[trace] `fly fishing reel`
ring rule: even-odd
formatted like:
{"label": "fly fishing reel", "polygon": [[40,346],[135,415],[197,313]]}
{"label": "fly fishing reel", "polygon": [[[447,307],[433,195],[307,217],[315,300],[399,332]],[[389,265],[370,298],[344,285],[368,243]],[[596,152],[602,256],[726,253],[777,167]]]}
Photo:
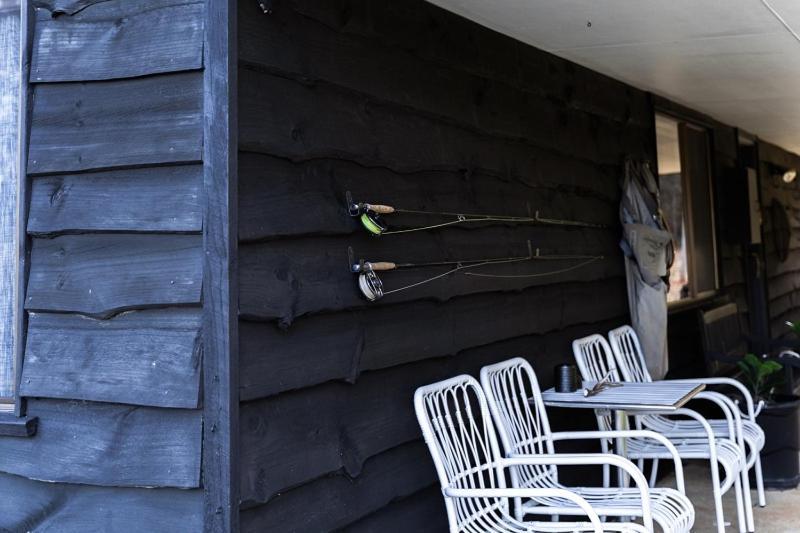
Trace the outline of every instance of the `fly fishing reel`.
{"label": "fly fishing reel", "polygon": [[371,302],[378,300],[384,296],[383,283],[376,271],[382,271],[393,270],[397,268],[396,264],[388,262],[369,262],[362,259],[355,263],[353,249],[348,247],[348,255],[350,268],[351,272],[358,274],[358,287],[364,297]]}
{"label": "fly fishing reel", "polygon": [[350,216],[358,218],[364,228],[373,236],[379,236],[389,229],[388,225],[381,216],[383,214],[390,214],[394,212],[394,208],[384,205],[374,205],[366,203],[355,203],[352,198],[350,191],[346,191],[346,199]]}

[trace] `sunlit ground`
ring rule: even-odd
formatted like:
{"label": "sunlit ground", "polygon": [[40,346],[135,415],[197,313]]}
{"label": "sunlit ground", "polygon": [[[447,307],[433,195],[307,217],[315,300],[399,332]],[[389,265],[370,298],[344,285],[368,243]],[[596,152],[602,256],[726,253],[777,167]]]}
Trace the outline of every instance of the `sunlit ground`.
{"label": "sunlit ground", "polygon": [[[757,496],[755,491],[751,492],[755,506],[755,524],[757,533],[800,533],[800,489],[786,491],[767,491],[767,507],[761,509],[757,505]],[[694,505],[696,510],[695,533],[716,533],[715,517],[709,469],[697,461],[684,463],[684,471],[688,496]],[[725,520],[730,524],[725,532],[738,533],[734,491],[732,487],[723,497],[725,512]],[[658,484],[662,486],[674,487],[674,479],[670,476]]]}

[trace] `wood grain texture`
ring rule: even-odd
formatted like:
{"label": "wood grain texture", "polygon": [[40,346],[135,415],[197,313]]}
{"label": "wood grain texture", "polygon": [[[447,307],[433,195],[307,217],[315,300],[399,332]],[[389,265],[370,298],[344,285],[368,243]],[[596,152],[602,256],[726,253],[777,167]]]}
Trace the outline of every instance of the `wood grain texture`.
{"label": "wood grain texture", "polygon": [[140,76],[202,68],[203,54],[203,3],[199,1],[175,0],[136,0],[124,2],[103,2],[81,11],[73,16],[54,17],[46,10],[40,10],[37,19],[32,57],[33,61],[30,76],[31,82],[54,82],[100,80]]}
{"label": "wood grain texture", "polygon": [[[652,108],[647,94],[510,39],[420,1],[376,4],[367,0],[285,0],[265,21],[254,4],[240,0],[239,138],[239,229],[241,501],[242,531],[397,530],[440,529],[445,514],[426,449],[422,448],[411,400],[416,387],[519,354],[532,361],[547,386],[553,364],[570,360],[570,342],[575,338],[611,328],[627,320],[623,269],[619,258],[617,212],[622,155],[655,156]],[[527,240],[546,253],[602,254],[609,259],[558,275],[535,278],[475,278],[459,276],[388,296],[373,306],[360,299],[347,263],[348,245],[364,260],[410,262],[525,255]],[[414,209],[524,214],[537,208],[550,217],[596,221],[610,227],[598,230],[482,225],[370,239],[344,211],[344,192],[351,189],[356,200]],[[441,273],[441,269],[385,273],[383,280],[387,291]],[[569,264],[524,265],[500,267],[486,273],[519,275],[561,269]],[[377,465],[414,447],[421,455],[403,457],[389,476],[373,475]],[[419,217],[390,217],[394,227],[423,225]],[[569,430],[594,422],[562,415]]]}
{"label": "wood grain texture", "polygon": [[616,80],[550,54],[446,11],[426,4],[418,0],[376,8],[367,0],[335,0],[327,2],[312,0],[291,0],[286,7],[342,34],[364,38],[363,46],[399,48],[418,58],[420,63],[430,62],[494,81],[501,81],[513,86],[547,96],[559,105],[574,107],[613,117],[647,117],[651,115],[651,109],[645,93]]}
{"label": "wood grain texture", "polygon": [[105,172],[38,177],[33,179],[27,229],[30,235],[48,235],[70,233],[123,231],[132,232],[200,232],[202,228],[201,197],[202,166],[197,165],[176,166],[120,170]]}
{"label": "wood grain texture", "polygon": [[203,531],[207,533],[239,532],[239,504],[240,469],[239,454],[238,348],[237,209],[238,182],[237,159],[238,132],[237,75],[237,15],[236,0],[205,1],[205,49],[207,53],[203,98],[204,113],[203,188],[204,195],[203,258],[203,324],[204,346],[203,369],[204,400],[203,419],[203,480],[204,486]]}
{"label": "wood grain texture", "polygon": [[20,116],[19,100],[20,86],[19,50],[20,36],[20,9],[0,10],[0,94],[3,103],[0,107],[0,294],[5,295],[0,300],[0,398],[13,398],[15,380],[16,323],[19,319],[16,298],[18,251],[17,237],[18,233],[17,201],[18,197],[18,157],[19,139],[17,134]]}
{"label": "wood grain texture", "polygon": [[[532,346],[542,341],[532,336],[554,332],[574,324],[591,323],[625,315],[627,311],[624,277],[595,282],[547,285],[509,294],[489,293],[456,298],[444,304],[432,302],[412,302],[350,312],[310,316],[299,320],[286,330],[273,323],[240,322],[240,395],[243,400],[250,400],[331,380],[341,380],[356,384],[361,372],[391,367],[455,354],[474,346],[483,346],[507,339],[530,336]],[[542,313],[542,308],[559,311]]]}
{"label": "wood grain texture", "polygon": [[408,497],[399,499],[346,527],[347,533],[371,533],[377,531],[384,533],[406,533],[408,526],[408,517],[414,517],[415,522],[419,524],[414,529],[415,533],[438,533],[446,531],[448,527],[443,498],[438,484],[422,490]]}
{"label": "wood grain texture", "polygon": [[40,84],[35,87],[35,102],[32,117],[28,174],[38,174],[163,163],[196,162],[201,159],[203,133],[202,126],[202,73],[180,73],[119,81],[83,83]]}
{"label": "wood grain texture", "polygon": [[68,235],[50,239],[34,239],[32,250],[26,307],[30,311],[69,311],[104,317],[129,309],[200,303],[202,274],[202,243],[199,235],[131,235],[97,234],[93,235]]}
{"label": "wood grain texture", "polygon": [[42,400],[29,399],[28,404],[28,416],[38,416],[40,420],[39,429],[35,437],[23,439],[0,439],[0,471],[42,481],[88,484],[103,486],[123,486],[197,488],[200,482],[201,440],[202,420],[199,411],[124,406],[72,401]]}
{"label": "wood grain texture", "polygon": [[[365,235],[357,242],[350,238],[340,237],[281,240],[268,243],[241,246],[239,251],[240,315],[245,318],[260,320],[278,320],[286,327],[297,317],[318,312],[378,306],[418,299],[445,301],[455,296],[492,291],[516,291],[532,286],[570,281],[588,281],[621,275],[623,269],[617,250],[617,233],[609,231],[526,227],[490,227],[477,232],[461,229],[451,229],[438,233],[427,232],[372,238]],[[457,274],[417,288],[390,295],[371,305],[360,295],[355,275],[348,271],[347,247],[353,245],[358,258],[373,261],[413,262],[527,256],[527,240],[540,247],[542,254],[576,254],[601,255],[613,250],[613,255],[567,272],[528,278],[487,278]],[[487,267],[475,271],[489,274],[510,275],[546,274],[574,266],[581,261],[536,261]],[[442,267],[402,270],[386,273],[383,277],[386,292],[448,271]]]}
{"label": "wood grain texture", "polygon": [[599,331],[605,331],[623,322],[624,317],[614,317],[539,335],[530,335],[475,347],[445,356],[362,374],[356,384],[333,382],[241,404],[242,501],[255,503],[268,501],[278,493],[342,469],[352,478],[358,477],[370,457],[420,437],[419,427],[413,411],[413,394],[417,387],[463,373],[477,375],[482,366],[515,356],[522,356],[530,360],[539,374],[543,387],[550,386],[553,365],[572,360],[570,344],[573,339]]}
{"label": "wood grain texture", "polygon": [[[537,131],[502,136],[464,125],[454,124],[361,94],[322,84],[310,84],[240,68],[240,149],[283,156],[296,160],[324,157],[339,157],[370,166],[385,166],[400,171],[477,168],[499,171],[508,168],[508,161],[534,159],[539,153],[572,154],[577,160],[617,166],[626,153],[644,155],[646,139],[639,132],[622,129],[615,135],[604,135],[590,123],[573,128],[561,122],[557,114],[534,123]],[[281,99],[263,98],[265,94],[281,94]]]}
{"label": "wood grain texture", "polygon": [[[340,528],[388,504],[395,499],[410,495],[431,484],[437,479],[425,445],[418,441],[389,451],[373,459],[366,465],[361,475],[353,479],[343,473],[322,478],[302,487],[281,494],[267,505],[242,511],[241,528],[242,533],[270,531],[328,531]],[[296,510],[309,501],[317,502],[302,513]]]}
{"label": "wood grain texture", "polygon": [[146,531],[156,533],[173,533],[177,531],[199,531],[202,526],[202,492],[198,490],[115,488],[48,483],[44,483],[6,474],[0,474],[0,483],[4,496],[0,502],[0,530],[13,532],[20,531],[35,531],[39,533],[82,533],[88,531]]}
{"label": "wood grain texture", "polygon": [[175,309],[132,312],[126,313],[109,320],[100,320],[66,314],[31,313],[29,317],[26,354],[20,394],[24,396],[86,400],[166,407],[197,408],[200,400],[201,314],[199,309]]}
{"label": "wood grain texture", "polygon": [[[433,171],[402,174],[381,168],[365,168],[356,164],[338,160],[315,160],[297,165],[282,159],[254,153],[244,153],[239,155],[239,239],[244,242],[311,235],[345,235],[364,231],[358,222],[346,213],[345,191],[351,191],[355,202],[388,203],[399,208],[471,213],[486,213],[529,216],[539,210],[542,217],[557,217],[596,223],[614,224],[617,217],[617,174],[565,159],[563,165],[550,167],[547,161],[537,160],[529,173],[514,175],[493,175],[478,171]],[[394,228],[443,222],[441,217],[396,215],[385,219]]]}
{"label": "wood grain texture", "polygon": [[[572,101],[560,86],[561,91],[513,80],[499,79],[462,70],[457,63],[448,64],[422,58],[404,46],[393,45],[338,30],[295,10],[290,1],[265,20],[257,4],[242,4],[240,62],[254,68],[271,72],[284,77],[296,77],[311,83],[329,83],[400,105],[502,135],[538,137],[534,132],[554,120],[576,130],[590,126],[596,128],[604,135],[617,136],[623,128],[646,130],[650,125],[651,118],[647,112],[633,115],[630,106],[621,113],[615,106],[610,109],[584,108]],[[623,94],[618,83],[613,86],[595,80],[595,98],[604,91]],[[301,34],[303,45],[297,47],[297,39]],[[554,58],[547,58],[554,64],[564,61]],[[546,66],[547,59],[541,58],[542,67]],[[555,99],[561,106],[553,105]],[[517,113],[508,112],[512,107]]]}

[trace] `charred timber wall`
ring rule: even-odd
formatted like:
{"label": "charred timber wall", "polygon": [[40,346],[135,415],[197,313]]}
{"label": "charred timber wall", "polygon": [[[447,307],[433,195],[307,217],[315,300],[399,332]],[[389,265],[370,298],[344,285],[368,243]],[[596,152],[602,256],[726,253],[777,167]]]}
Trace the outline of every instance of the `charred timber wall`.
{"label": "charred timber wall", "polygon": [[[759,152],[761,163],[761,199],[763,218],[763,230],[770,329],[772,338],[787,337],[791,339],[795,338],[786,325],[786,321],[800,322],[800,182],[784,183],[781,174],[788,169],[800,169],[800,157],[769,143],[760,143]],[[773,202],[783,206],[788,220],[788,227],[778,226],[771,210]],[[784,231],[789,231],[788,246],[785,247],[785,257],[779,252],[780,242],[785,240],[777,234]]]}
{"label": "charred timber wall", "polygon": [[34,438],[0,438],[0,484],[2,495],[0,529],[7,531],[197,531],[203,529],[201,369],[203,250],[203,76],[204,2],[179,0],[132,0],[100,2],[39,2],[31,20],[27,231],[31,256],[26,298],[27,331],[20,394],[27,402],[27,415],[39,417],[39,431]]}
{"label": "charred timber wall", "polygon": [[[274,2],[272,15],[264,15],[254,0],[239,1],[239,207],[241,518],[243,531],[442,531],[445,516],[432,465],[413,414],[412,397],[416,387],[519,354],[531,360],[547,386],[553,364],[571,359],[571,339],[622,324],[627,316],[625,277],[618,245],[617,209],[623,156],[654,157],[652,104],[643,92],[483,28],[421,1],[372,3],[366,0],[283,0]],[[561,275],[522,279],[487,279],[456,276],[368,304],[360,298],[347,264],[347,248],[370,260],[414,261],[521,255],[529,239],[545,253],[603,254],[607,259]],[[583,220],[609,225],[604,229],[503,226],[464,227],[370,239],[345,212],[345,190],[359,200],[446,211],[526,214],[528,205],[543,216]],[[441,271],[385,274],[388,289]]]}

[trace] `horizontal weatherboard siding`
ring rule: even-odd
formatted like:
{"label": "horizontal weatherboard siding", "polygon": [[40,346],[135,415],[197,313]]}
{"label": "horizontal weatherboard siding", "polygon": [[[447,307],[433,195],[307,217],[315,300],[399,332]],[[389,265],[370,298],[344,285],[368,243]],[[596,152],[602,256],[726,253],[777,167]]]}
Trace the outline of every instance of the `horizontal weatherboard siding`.
{"label": "horizontal weatherboard siding", "polygon": [[0,501],[0,530],[9,532],[34,531],[38,533],[84,533],[88,531],[146,531],[150,533],[173,533],[179,531],[193,532],[202,530],[202,490],[118,488],[94,487],[83,485],[44,483],[6,474],[0,474],[0,485],[3,489],[3,497]]}
{"label": "horizontal weatherboard siding", "polygon": [[122,2],[101,2],[72,16],[53,17],[48,10],[39,9],[34,38],[30,78],[32,82],[51,82],[101,80],[197,69],[202,68],[203,52],[203,20],[204,8],[202,2],[182,0],[135,0]]}
{"label": "horizontal weatherboard siding", "polygon": [[33,235],[118,231],[137,232],[198,232],[202,231],[201,190],[202,167],[198,165],[180,165],[39,177],[32,179],[30,204],[27,231]]}
{"label": "horizontal weatherboard siding", "polygon": [[200,340],[201,317],[199,308],[128,312],[108,320],[98,320],[70,314],[31,313],[29,317],[25,363],[21,384],[21,394],[25,396],[73,399],[168,407],[197,408],[199,401],[199,384],[201,351]]}
{"label": "horizontal weatherboard siding", "polygon": [[130,80],[84,83],[42,84],[35,85],[28,166],[28,174],[38,174],[163,163],[200,162],[202,146],[202,72],[163,75]]}
{"label": "horizontal weatherboard siding", "polygon": [[[239,0],[239,326],[242,531],[442,531],[446,518],[434,470],[413,412],[413,393],[418,386],[463,373],[478,375],[481,366],[519,355],[531,361],[546,387],[554,365],[571,360],[571,340],[618,326],[627,320],[625,277],[619,246],[619,184],[624,156],[653,158],[653,113],[648,94],[485,29],[422,1],[369,3],[362,0],[285,0],[265,17],[255,2]],[[506,277],[477,277],[461,272],[367,303],[348,264],[348,247],[356,260],[410,263],[526,256],[529,243],[543,255],[566,254],[603,257],[582,265],[576,260],[536,261],[482,267],[473,273]],[[347,211],[347,190],[356,202],[386,204],[407,210],[525,216],[582,221],[603,226],[590,228],[500,223],[473,223],[374,238]],[[446,266],[380,273],[386,292],[448,272]],[[384,217],[392,229],[409,229],[453,220],[441,216],[398,213]],[[564,430],[592,427],[591,413],[553,419],[554,427]]]}
{"label": "horizontal weatherboard siding", "polygon": [[33,311],[70,311],[98,316],[107,316],[130,309],[178,305],[199,304],[202,284],[202,241],[200,235],[131,235],[96,234],[92,235],[68,235],[50,239],[33,239],[26,309]]}
{"label": "horizontal weatherboard siding", "polygon": [[28,403],[28,416],[39,417],[41,422],[35,437],[0,439],[0,471],[27,477],[36,480],[109,486],[123,486],[196,488],[200,482],[201,440],[202,421],[200,411],[138,407],[74,401],[38,400],[30,399]]}

